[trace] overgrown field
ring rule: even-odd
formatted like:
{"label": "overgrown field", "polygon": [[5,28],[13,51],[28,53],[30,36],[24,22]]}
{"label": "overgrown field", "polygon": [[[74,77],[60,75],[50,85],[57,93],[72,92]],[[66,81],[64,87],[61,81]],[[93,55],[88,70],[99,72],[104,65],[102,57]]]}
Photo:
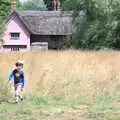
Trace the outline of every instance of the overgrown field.
{"label": "overgrown field", "polygon": [[22,53],[8,53],[0,54],[0,70],[1,78],[5,81],[7,81],[8,75],[10,73],[12,68],[14,68],[14,64],[18,59],[22,59],[25,63],[24,68],[26,75],[26,94],[30,94],[33,96],[27,95],[25,97],[25,101],[19,105],[15,105],[8,103],[3,102],[0,106],[0,120],[15,120],[13,119],[22,120],[43,120],[87,120],[120,120],[120,103],[119,105],[120,97],[120,52],[116,51],[112,52],[113,51],[105,52],[104,51],[98,52],[90,51],[92,52],[84,51],[85,52],[79,51],[40,51],[42,52]]}

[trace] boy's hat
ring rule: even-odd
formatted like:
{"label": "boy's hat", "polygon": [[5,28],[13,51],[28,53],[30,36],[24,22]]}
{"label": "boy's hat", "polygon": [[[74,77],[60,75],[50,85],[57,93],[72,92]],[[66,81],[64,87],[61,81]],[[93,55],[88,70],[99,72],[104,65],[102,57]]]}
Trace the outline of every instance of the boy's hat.
{"label": "boy's hat", "polygon": [[20,60],[19,59],[16,63],[16,66],[19,66],[24,64],[24,62]]}
{"label": "boy's hat", "polygon": [[22,64],[24,64],[24,62],[20,60],[18,60],[17,63]]}

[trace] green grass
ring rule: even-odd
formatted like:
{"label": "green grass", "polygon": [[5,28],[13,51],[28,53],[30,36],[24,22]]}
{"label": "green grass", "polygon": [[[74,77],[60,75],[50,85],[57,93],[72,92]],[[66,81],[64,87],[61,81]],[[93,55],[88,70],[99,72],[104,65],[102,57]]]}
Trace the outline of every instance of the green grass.
{"label": "green grass", "polygon": [[95,103],[89,106],[89,107],[86,113],[86,119],[91,120],[120,120],[120,114],[119,109],[120,111],[120,105],[118,101],[119,101],[119,96],[111,96],[107,95],[109,96],[104,96],[97,98]]}
{"label": "green grass", "polygon": [[32,98],[28,97],[21,103],[19,105],[11,103],[6,103],[6,102],[1,104],[0,107],[0,120],[28,120],[32,119],[30,120],[38,120],[39,118],[44,119],[45,119],[51,116],[56,116],[64,114],[64,110],[68,109],[68,106],[62,103],[61,103],[55,99],[50,97],[37,97],[33,96],[36,98]]}
{"label": "green grass", "polygon": [[120,104],[118,105],[111,104],[114,102],[118,100],[109,96],[105,97],[98,98],[94,104],[89,105],[85,105],[81,104],[77,101],[74,101],[74,103],[66,101],[64,101],[59,98],[60,99],[53,97],[46,97],[38,96],[38,97],[30,95],[28,95],[24,98],[26,99],[21,103],[19,105],[10,103],[4,102],[1,104],[0,105],[0,120],[48,120],[46,119],[53,120],[82,120],[83,117],[84,119],[85,120],[120,120]]}

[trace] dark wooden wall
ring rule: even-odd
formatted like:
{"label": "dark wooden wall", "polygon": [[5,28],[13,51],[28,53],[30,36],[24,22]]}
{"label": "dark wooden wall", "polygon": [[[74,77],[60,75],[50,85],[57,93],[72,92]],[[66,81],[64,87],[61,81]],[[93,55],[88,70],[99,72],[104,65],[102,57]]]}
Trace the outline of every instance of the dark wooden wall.
{"label": "dark wooden wall", "polygon": [[61,49],[61,44],[62,40],[66,37],[62,35],[31,35],[31,39],[30,37],[31,41],[30,39],[32,45],[33,42],[48,42],[48,48],[51,49]]}

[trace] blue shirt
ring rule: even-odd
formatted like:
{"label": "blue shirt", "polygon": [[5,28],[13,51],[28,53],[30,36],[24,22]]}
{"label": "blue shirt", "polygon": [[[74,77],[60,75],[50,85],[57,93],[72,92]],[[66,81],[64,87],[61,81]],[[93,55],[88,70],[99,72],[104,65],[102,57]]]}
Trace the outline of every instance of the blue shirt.
{"label": "blue shirt", "polygon": [[14,83],[15,85],[21,83],[22,84],[22,88],[24,88],[24,72],[22,70],[14,69],[10,75],[9,76],[9,81],[11,81],[14,77]]}

